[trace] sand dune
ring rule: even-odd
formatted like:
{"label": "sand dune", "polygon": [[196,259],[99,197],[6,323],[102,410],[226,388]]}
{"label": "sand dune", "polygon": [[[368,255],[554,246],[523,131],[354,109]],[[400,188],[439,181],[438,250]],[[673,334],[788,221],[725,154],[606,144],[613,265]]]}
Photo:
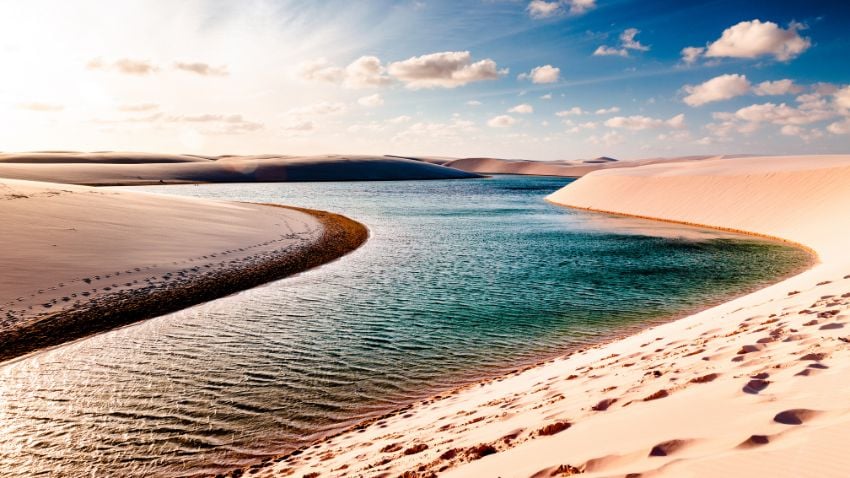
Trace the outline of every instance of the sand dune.
{"label": "sand dune", "polygon": [[393,180],[439,179],[475,178],[479,175],[424,162],[394,157],[370,156],[290,156],[268,155],[246,156],[223,156],[210,159],[196,156],[109,152],[105,153],[25,153],[0,155],[0,177],[46,182],[90,185],[126,185],[160,183],[310,181]]}
{"label": "sand dune", "polygon": [[619,168],[629,168],[643,165],[659,163],[697,161],[712,158],[721,158],[709,156],[687,156],[683,157],[655,158],[621,161],[607,157],[584,160],[539,161],[511,159],[485,158],[466,158],[443,162],[445,166],[479,174],[505,174],[538,175],[568,177],[581,177],[594,171],[602,169]]}
{"label": "sand dune", "polygon": [[410,408],[330,438],[257,471],[258,475],[379,476],[539,477],[579,475],[592,477],[847,476],[850,464],[845,445],[850,441],[850,264],[850,226],[844,217],[850,208],[850,155],[716,159],[603,170],[590,174],[550,196],[551,201],[564,205],[744,231],[800,243],[816,252],[820,260],[812,269],[772,286],[686,318],[494,380],[423,401]]}
{"label": "sand dune", "polygon": [[4,268],[0,280],[0,361],[38,348],[202,302],[315,266],[344,254],[366,240],[365,228],[347,219],[326,214],[260,205],[212,201],[64,185],[0,179],[0,261]]}

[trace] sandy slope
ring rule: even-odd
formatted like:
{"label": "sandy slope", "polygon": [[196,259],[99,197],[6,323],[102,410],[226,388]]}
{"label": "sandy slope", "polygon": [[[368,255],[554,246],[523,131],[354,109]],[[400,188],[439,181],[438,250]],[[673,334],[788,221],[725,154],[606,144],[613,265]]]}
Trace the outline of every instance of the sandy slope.
{"label": "sandy slope", "polygon": [[399,180],[473,178],[479,175],[425,162],[395,157],[373,156],[282,156],[278,155],[202,157],[197,156],[107,152],[103,153],[30,153],[0,154],[0,177],[71,184],[98,185],[205,182],[343,181],[348,180]]}
{"label": "sandy slope", "polygon": [[712,158],[711,156],[686,156],[687,157],[652,158],[624,161],[619,161],[611,158],[603,157],[587,160],[538,161],[530,160],[518,160],[491,158],[465,158],[441,163],[445,166],[479,174],[505,174],[538,175],[569,177],[581,177],[594,171],[602,169],[619,168],[628,168],[650,164],[673,162],[684,162],[697,161]]}
{"label": "sandy slope", "polygon": [[0,361],[36,347],[50,344],[216,297],[306,268],[311,259],[322,256],[314,248],[325,240],[327,224],[312,214],[290,209],[251,204],[211,201],[56,184],[0,179],[0,265]]}
{"label": "sandy slope", "polygon": [[632,169],[611,169],[590,174],[552,195],[549,200],[566,205],[748,231],[801,243],[817,252],[821,262],[808,271],[773,286],[700,313],[512,375],[417,404],[401,412],[328,439],[311,448],[251,472],[262,475],[389,476],[538,477],[551,476],[632,476],[715,477],[719,476],[850,477],[850,355],[850,253],[850,225],[845,218],[850,206],[850,155],[725,159],[651,165]]}

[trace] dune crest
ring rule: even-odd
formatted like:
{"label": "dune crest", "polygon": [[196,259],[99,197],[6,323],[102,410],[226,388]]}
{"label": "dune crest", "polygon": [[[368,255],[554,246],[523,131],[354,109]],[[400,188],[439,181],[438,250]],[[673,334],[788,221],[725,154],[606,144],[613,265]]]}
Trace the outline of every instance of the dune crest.
{"label": "dune crest", "polygon": [[[843,219],[850,207],[850,155],[822,156],[725,158],[607,169],[590,174],[548,197],[553,202],[573,207],[703,225],[780,238],[812,249],[821,260],[812,269],[759,291],[693,315],[611,343],[590,348],[523,371],[426,400],[400,412],[326,439],[256,471],[259,476],[318,473],[322,476],[443,476],[447,477],[614,476],[844,476],[850,465],[844,446],[850,439],[850,308],[850,256],[846,255],[850,226]],[[422,451],[412,456],[381,448],[390,443],[412,444],[414,436]],[[553,435],[538,433],[555,423],[570,423]]]}

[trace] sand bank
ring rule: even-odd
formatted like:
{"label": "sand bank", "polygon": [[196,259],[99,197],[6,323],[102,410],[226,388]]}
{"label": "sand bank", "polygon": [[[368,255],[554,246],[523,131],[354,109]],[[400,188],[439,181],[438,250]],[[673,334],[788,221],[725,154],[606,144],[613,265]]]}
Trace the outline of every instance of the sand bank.
{"label": "sand bank", "polygon": [[262,476],[305,476],[462,476],[467,477],[630,476],[714,477],[719,476],[844,477],[850,468],[846,445],[850,440],[850,298],[850,226],[845,217],[850,207],[850,155],[717,159],[604,170],[590,174],[550,196],[551,201],[564,205],[749,232],[799,243],[816,252],[820,260],[812,269],[772,286],[680,320],[652,328],[621,340],[580,351],[536,367],[421,402],[393,415],[361,426],[249,472]]}
{"label": "sand bank", "polygon": [[341,256],[361,244],[368,234],[364,226],[349,219],[328,213],[262,205],[213,201],[36,182],[0,179],[0,262],[4,267],[0,279],[0,360],[146,318],[157,316],[302,271]]}
{"label": "sand bank", "polygon": [[332,181],[457,179],[482,177],[477,174],[430,163],[397,157],[350,155],[298,156],[266,155],[205,157],[201,156],[111,152],[93,153],[46,152],[42,153],[16,153],[0,154],[0,177],[25,180],[87,185],[126,185],[184,183],[228,182]]}

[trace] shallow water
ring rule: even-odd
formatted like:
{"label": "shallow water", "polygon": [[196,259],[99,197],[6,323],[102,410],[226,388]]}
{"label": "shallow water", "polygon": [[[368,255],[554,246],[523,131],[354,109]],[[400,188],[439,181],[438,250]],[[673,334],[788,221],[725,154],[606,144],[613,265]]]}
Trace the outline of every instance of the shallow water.
{"label": "shallow water", "polygon": [[214,473],[253,463],[305,443],[344,424],[395,408],[437,391],[508,370],[709,304],[776,279],[808,263],[807,254],[780,244],[718,232],[568,210],[546,203],[542,198],[570,181],[560,178],[502,176],[490,179],[446,181],[195,185],[137,188],[153,192],[287,204],[342,212],[368,225],[372,236],[365,246],[340,260],[303,274],[203,305],[90,338],[0,366],[0,468],[4,476],[178,476]]}

